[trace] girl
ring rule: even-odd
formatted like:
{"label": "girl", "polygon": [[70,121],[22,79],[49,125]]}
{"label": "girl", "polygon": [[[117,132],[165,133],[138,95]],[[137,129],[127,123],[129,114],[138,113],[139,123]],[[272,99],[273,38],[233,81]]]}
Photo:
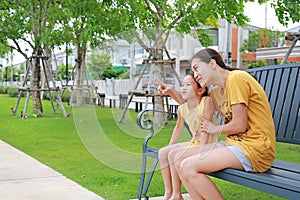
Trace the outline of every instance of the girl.
{"label": "girl", "polygon": [[[164,200],[172,199],[173,200],[183,200],[181,193],[181,182],[178,176],[178,174],[174,165],[178,161],[183,159],[185,155],[184,150],[186,148],[205,144],[215,142],[218,140],[218,135],[209,135],[206,133],[202,133],[200,136],[200,116],[205,116],[207,119],[212,120],[213,112],[213,105],[210,97],[207,97],[207,92],[205,87],[201,88],[200,84],[196,82],[192,74],[190,74],[185,76],[181,90],[182,97],[186,102],[179,106],[177,113],[177,122],[172,134],[169,145],[161,149],[158,154],[160,162],[161,170],[164,182],[165,188]],[[185,121],[188,125],[190,130],[193,134],[193,137],[191,141],[186,143],[175,144],[184,126]]]}

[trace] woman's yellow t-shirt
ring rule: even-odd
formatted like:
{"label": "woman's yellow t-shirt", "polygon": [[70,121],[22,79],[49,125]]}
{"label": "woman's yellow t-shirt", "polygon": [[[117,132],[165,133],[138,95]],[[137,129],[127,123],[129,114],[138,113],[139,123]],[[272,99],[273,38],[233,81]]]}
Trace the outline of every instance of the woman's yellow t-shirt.
{"label": "woman's yellow t-shirt", "polygon": [[267,97],[264,90],[261,86],[251,75],[244,71],[240,70],[235,70],[230,72],[230,74],[227,79],[225,92],[223,96],[221,94],[220,87],[215,87],[211,90],[210,94],[217,109],[225,123],[231,122],[232,116],[232,111],[231,106],[235,104],[244,103],[248,109],[248,127],[246,132],[233,135],[227,136],[226,141],[227,145],[238,145],[243,151],[245,155],[250,161],[252,163],[254,172],[263,172],[270,168],[275,159],[276,147],[276,140],[274,124],[270,107]]}

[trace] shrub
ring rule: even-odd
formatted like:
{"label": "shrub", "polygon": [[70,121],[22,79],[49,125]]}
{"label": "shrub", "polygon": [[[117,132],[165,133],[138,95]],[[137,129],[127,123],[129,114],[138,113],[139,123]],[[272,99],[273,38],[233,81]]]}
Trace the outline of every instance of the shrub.
{"label": "shrub", "polygon": [[18,97],[19,91],[19,89],[15,87],[7,87],[7,93],[8,93],[10,97]]}
{"label": "shrub", "polygon": [[[69,102],[70,98],[70,96],[71,92],[69,90],[65,90],[63,94],[62,95],[62,91],[57,91],[60,93],[62,102]],[[47,90],[45,93],[44,91],[43,98],[43,99],[48,100],[50,100],[49,92]],[[56,94],[56,92],[54,91],[51,92],[52,98],[55,101],[57,99]]]}
{"label": "shrub", "polygon": [[61,92],[62,95],[61,96],[62,102],[69,102],[70,101],[71,91],[69,90],[65,90],[63,94]]}
{"label": "shrub", "polygon": [[7,94],[7,88],[5,86],[1,85],[0,86],[0,94]]}

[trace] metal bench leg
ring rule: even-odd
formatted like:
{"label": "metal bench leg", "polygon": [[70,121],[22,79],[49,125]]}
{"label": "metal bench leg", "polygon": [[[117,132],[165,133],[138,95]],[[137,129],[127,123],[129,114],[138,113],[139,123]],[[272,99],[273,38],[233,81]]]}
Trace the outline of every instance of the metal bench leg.
{"label": "metal bench leg", "polygon": [[142,169],[141,173],[139,186],[138,191],[138,200],[141,200],[142,191],[143,189],[145,176],[146,170],[146,158],[147,160],[146,156],[143,155],[142,164]]}
{"label": "metal bench leg", "polygon": [[148,198],[146,195],[147,192],[151,181],[157,165],[159,160],[157,159],[156,158],[153,162],[151,170],[148,175],[148,176],[143,192],[144,197],[145,195],[145,199],[149,199]]}

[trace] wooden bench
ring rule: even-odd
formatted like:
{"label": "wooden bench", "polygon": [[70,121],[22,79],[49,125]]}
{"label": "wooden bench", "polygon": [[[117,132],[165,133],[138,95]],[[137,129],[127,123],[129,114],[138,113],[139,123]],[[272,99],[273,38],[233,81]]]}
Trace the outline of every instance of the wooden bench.
{"label": "wooden bench", "polygon": [[[277,142],[281,142],[300,145],[300,69],[299,71],[300,63],[296,63],[294,64],[287,64],[249,69],[248,72],[255,76],[264,89],[269,99],[275,125],[276,135]],[[300,199],[300,164],[293,163],[284,161],[276,160],[270,169],[263,173],[250,173],[232,169],[228,169],[208,174],[211,176],[242,185],[251,188],[293,200]],[[144,110],[139,113],[137,117],[137,123],[140,128],[146,130],[150,130],[144,141],[142,146],[143,148],[143,158],[142,169],[138,191],[138,199],[144,198],[148,200],[147,193],[153,175],[158,162],[158,158],[157,154],[159,149],[148,146],[148,142],[154,134],[154,130],[152,122],[150,119],[146,119],[146,114],[150,111]],[[147,157],[151,157],[155,159],[148,174],[146,171]],[[145,183],[145,177],[147,173],[148,175]]]}

